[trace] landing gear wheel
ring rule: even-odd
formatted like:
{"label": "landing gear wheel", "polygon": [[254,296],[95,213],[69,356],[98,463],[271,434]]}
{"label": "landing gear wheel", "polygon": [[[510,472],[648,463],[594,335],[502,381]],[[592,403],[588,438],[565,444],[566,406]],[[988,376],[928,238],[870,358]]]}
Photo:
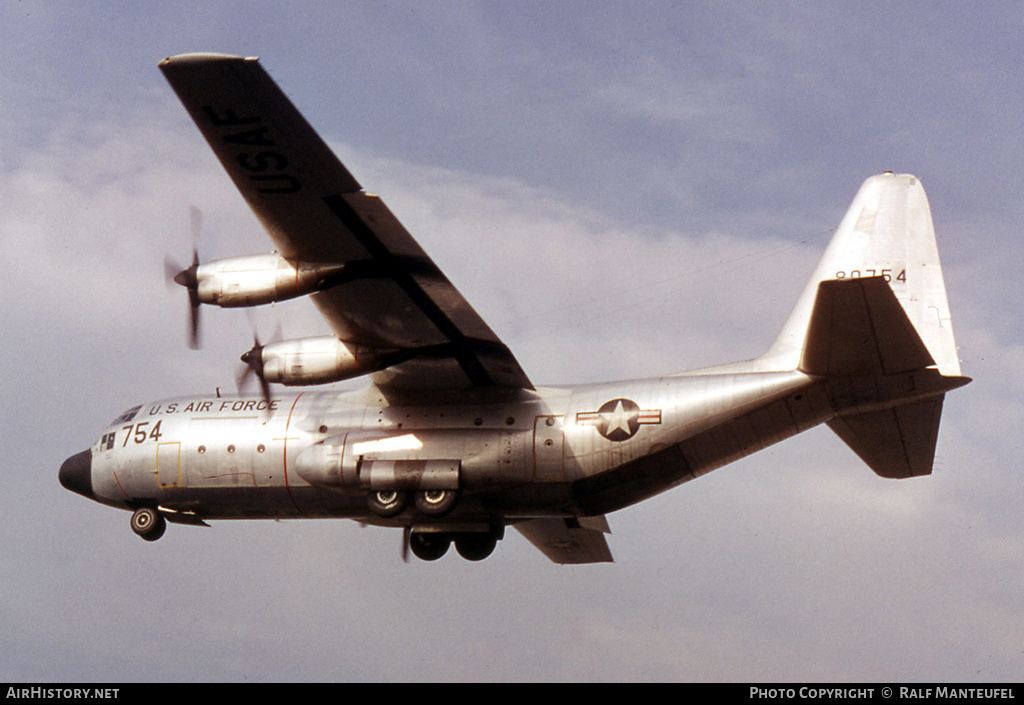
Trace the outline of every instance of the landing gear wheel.
{"label": "landing gear wheel", "polygon": [[154,541],[162,537],[166,529],[166,520],[155,509],[147,507],[143,507],[136,510],[131,517],[130,524],[133,531],[142,538],[147,541]]}
{"label": "landing gear wheel", "polygon": [[433,561],[442,557],[449,549],[451,542],[451,538],[449,535],[440,533],[427,533],[413,532],[409,538],[409,545],[414,555],[422,560],[429,561]]}
{"label": "landing gear wheel", "polygon": [[369,495],[368,502],[370,510],[379,516],[385,518],[389,518],[394,517],[402,513],[407,507],[409,503],[409,494],[405,492],[390,490],[384,490],[382,491],[373,492]]}
{"label": "landing gear wheel", "polygon": [[455,540],[458,553],[466,560],[475,561],[479,561],[484,559],[491,555],[495,548],[498,540],[497,534],[493,532],[486,533],[467,533],[458,535]]}
{"label": "landing gear wheel", "polygon": [[455,490],[424,490],[416,493],[415,504],[417,509],[424,515],[437,518],[445,516],[451,512],[455,505],[458,499],[458,492]]}

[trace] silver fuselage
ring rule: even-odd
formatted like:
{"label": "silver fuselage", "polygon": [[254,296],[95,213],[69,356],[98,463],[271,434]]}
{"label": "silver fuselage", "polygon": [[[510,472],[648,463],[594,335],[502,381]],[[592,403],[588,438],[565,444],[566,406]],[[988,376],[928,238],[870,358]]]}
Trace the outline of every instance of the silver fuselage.
{"label": "silver fuselage", "polygon": [[[127,509],[147,504],[203,519],[311,517],[346,517],[374,523],[408,525],[418,522],[413,511],[387,521],[367,511],[364,487],[309,483],[299,471],[315,453],[329,453],[341,468],[366,468],[378,461],[458,460],[463,499],[445,524],[550,516],[587,516],[613,511],[658,493],[829,419],[835,413],[824,388],[802,372],[670,376],[648,380],[523,391],[518,399],[423,405],[390,404],[370,390],[344,393],[323,391],[275,395],[269,405],[259,397],[183,397],[144,404],[111,424],[91,450],[91,488],[96,500]],[[377,440],[413,438],[415,447],[399,442],[392,447]]]}

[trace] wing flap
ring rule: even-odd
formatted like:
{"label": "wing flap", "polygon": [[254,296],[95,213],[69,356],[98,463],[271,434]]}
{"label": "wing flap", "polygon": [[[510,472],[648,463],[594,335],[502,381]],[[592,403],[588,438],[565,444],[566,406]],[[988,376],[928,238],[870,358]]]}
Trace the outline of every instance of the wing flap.
{"label": "wing flap", "polygon": [[[356,193],[342,193],[341,197],[351,210],[357,219],[369,229],[368,237],[374,242],[360,242],[373,252],[377,247],[376,254],[379,256],[386,253],[395,257],[417,257],[427,259],[427,255],[385,204],[378,196],[360,191]],[[353,230],[359,226],[353,222]]]}

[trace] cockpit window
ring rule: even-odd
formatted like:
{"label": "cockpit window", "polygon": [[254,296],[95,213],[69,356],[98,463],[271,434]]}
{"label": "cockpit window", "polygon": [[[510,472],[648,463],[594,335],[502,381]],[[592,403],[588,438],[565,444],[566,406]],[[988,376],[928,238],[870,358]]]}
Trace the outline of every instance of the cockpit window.
{"label": "cockpit window", "polygon": [[110,425],[115,425],[125,423],[132,420],[140,410],[141,406],[136,406],[124,412],[113,421]]}

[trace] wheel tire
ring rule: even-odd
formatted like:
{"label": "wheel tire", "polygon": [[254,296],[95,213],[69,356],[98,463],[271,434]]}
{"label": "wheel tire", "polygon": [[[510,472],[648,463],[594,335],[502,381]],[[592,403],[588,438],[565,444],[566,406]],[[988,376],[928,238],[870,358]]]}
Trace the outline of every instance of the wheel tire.
{"label": "wheel tire", "polygon": [[498,538],[495,533],[465,533],[457,536],[455,540],[457,551],[464,559],[472,561],[479,561],[484,559],[491,555],[495,549],[497,544]]}
{"label": "wheel tire", "polygon": [[447,534],[437,533],[427,533],[413,532],[409,538],[409,546],[415,556],[422,560],[429,561],[437,560],[446,554],[451,544],[451,536]]}
{"label": "wheel tire", "polygon": [[154,509],[149,507],[143,507],[136,510],[131,517],[130,524],[133,531],[135,533],[146,541],[154,541],[162,537],[166,529],[166,521],[162,515]]}
{"label": "wheel tire", "polygon": [[368,498],[368,503],[370,510],[380,517],[389,518],[397,516],[403,512],[407,507],[409,503],[409,493],[389,490],[371,492]]}
{"label": "wheel tire", "polygon": [[416,493],[415,503],[418,510],[423,514],[427,516],[436,518],[445,516],[453,510],[458,500],[458,492],[455,490],[424,490]]}

